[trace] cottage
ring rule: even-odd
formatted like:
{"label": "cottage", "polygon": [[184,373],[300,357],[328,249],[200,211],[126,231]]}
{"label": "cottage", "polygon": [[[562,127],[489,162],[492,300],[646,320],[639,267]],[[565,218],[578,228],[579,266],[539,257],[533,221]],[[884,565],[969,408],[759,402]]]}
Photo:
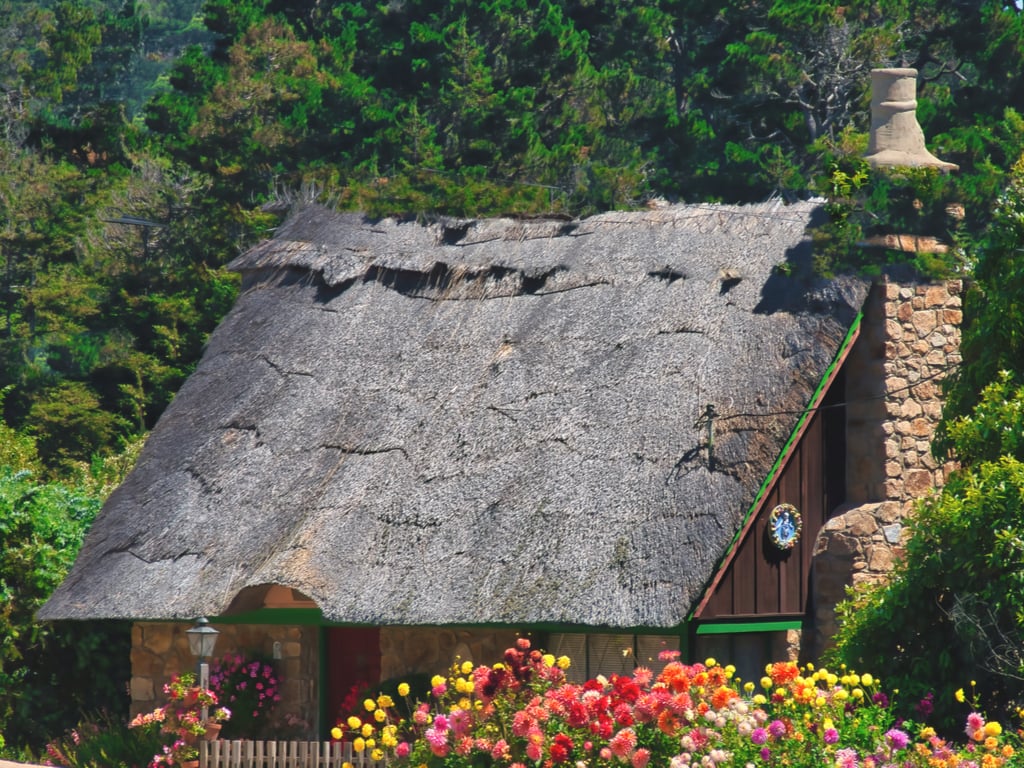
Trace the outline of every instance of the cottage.
{"label": "cottage", "polygon": [[[169,676],[192,665],[182,631],[203,615],[222,631],[221,649],[255,649],[279,659],[285,683],[282,713],[305,735],[326,732],[351,687],[417,672],[439,672],[456,657],[490,661],[520,632],[573,659],[577,675],[616,671],[655,661],[659,650],[671,647],[694,659],[713,653],[736,663],[748,677],[771,658],[809,652],[826,640],[831,607],[851,578],[871,573],[897,543],[909,500],[943,479],[926,446],[939,406],[935,381],[956,354],[957,288],[808,278],[809,224],[822,213],[815,204],[683,205],[578,220],[374,220],[309,204],[296,210],[274,237],[232,263],[243,275],[242,295],[210,340],[204,357],[155,428],[133,472],[105,505],[67,579],[38,614],[40,619],[132,619],[133,709],[149,709]],[[811,584],[816,541],[825,581],[817,594]]]}

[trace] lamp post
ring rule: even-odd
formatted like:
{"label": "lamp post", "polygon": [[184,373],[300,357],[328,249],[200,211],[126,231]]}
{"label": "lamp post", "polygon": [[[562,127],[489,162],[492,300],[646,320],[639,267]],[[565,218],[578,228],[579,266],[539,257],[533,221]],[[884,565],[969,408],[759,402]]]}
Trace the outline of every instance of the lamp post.
{"label": "lamp post", "polygon": [[[204,617],[200,617],[194,626],[186,631],[191,654],[198,658],[198,668],[199,672],[198,683],[201,689],[209,688],[209,664],[204,660],[210,658],[213,654],[219,632],[210,625],[208,619]],[[202,711],[202,721],[206,722],[208,715],[207,707],[203,706]]]}

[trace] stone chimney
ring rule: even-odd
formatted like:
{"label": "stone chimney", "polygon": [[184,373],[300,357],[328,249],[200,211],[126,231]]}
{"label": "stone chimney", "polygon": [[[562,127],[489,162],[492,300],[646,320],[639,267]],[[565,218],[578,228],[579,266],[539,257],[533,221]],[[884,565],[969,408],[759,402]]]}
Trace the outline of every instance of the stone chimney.
{"label": "stone chimney", "polygon": [[872,69],[871,125],[868,150],[865,158],[872,167],[934,167],[946,171],[956,170],[959,166],[941,160],[930,153],[926,148],[923,132],[916,119],[916,86],[917,70],[909,68]]}

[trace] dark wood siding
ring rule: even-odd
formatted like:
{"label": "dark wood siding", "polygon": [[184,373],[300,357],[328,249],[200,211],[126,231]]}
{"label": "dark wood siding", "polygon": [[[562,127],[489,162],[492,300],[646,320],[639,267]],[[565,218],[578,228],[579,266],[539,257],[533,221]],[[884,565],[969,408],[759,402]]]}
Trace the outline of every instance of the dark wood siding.
{"label": "dark wood siding", "polygon": [[[792,618],[803,616],[808,610],[810,562],[815,539],[823,525],[845,498],[845,410],[842,405],[843,377],[841,372],[833,382],[820,407],[811,417],[801,438],[788,457],[777,480],[763,500],[753,522],[718,576],[715,589],[695,616],[699,619],[756,618]],[[773,508],[782,503],[793,504],[802,515],[803,529],[798,545],[784,552],[773,545],[767,531],[768,518]]]}

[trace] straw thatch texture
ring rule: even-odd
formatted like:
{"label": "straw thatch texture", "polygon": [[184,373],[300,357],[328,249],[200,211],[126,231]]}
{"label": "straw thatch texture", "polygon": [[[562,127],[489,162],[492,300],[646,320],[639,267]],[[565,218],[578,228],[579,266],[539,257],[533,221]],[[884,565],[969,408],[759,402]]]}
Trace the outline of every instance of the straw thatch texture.
{"label": "straw thatch texture", "polygon": [[[808,257],[805,230],[814,205],[740,207],[679,206],[641,213],[611,213],[576,222],[500,220],[418,223],[374,222],[312,206],[297,212],[275,237],[234,262],[246,276],[244,293],[210,340],[205,356],[156,427],[134,471],[107,503],[68,578],[41,612],[41,618],[181,618],[223,613],[243,588],[272,583],[293,587],[315,600],[329,620],[375,624],[560,623],[596,626],[672,626],[682,621],[707,581],[860,307],[867,289],[860,280],[802,283],[776,273],[774,266]],[[709,456],[707,426],[697,423],[709,404],[719,413]]]}

